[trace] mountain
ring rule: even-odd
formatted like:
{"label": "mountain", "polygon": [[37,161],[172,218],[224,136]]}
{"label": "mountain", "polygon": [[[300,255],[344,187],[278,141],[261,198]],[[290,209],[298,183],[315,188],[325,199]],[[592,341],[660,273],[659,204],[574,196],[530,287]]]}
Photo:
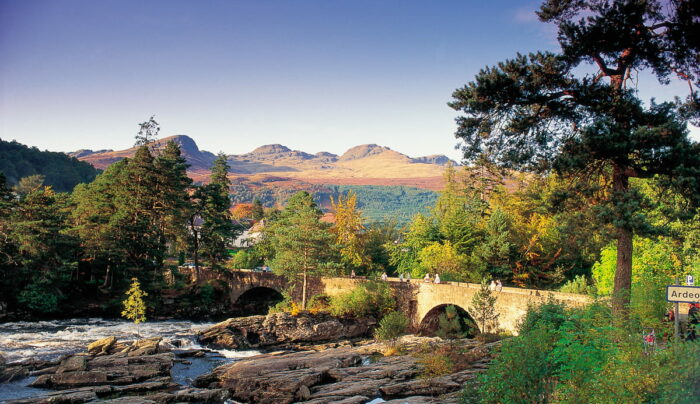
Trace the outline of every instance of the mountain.
{"label": "mountain", "polygon": [[[188,136],[184,135],[176,135],[161,139],[156,141],[154,145],[155,150],[159,150],[172,140],[180,146],[182,154],[190,165],[190,170],[195,173],[209,170],[216,157],[214,154],[206,151],[200,151],[194,140]],[[68,154],[81,160],[90,163],[96,168],[103,169],[113,163],[128,157],[132,157],[135,153],[137,148],[133,147],[128,149],[118,151],[110,150],[100,150],[94,152],[90,150],[82,149]]]}
{"label": "mountain", "polygon": [[[436,190],[442,187],[442,175],[445,165],[453,161],[442,155],[437,155],[413,158],[386,147],[374,144],[368,144],[352,147],[340,156],[324,151],[313,154],[297,150],[293,150],[281,144],[262,145],[246,154],[228,155],[228,161],[232,178],[239,178],[243,181],[250,180],[251,176],[264,175],[315,184],[360,185],[404,185]],[[183,155],[190,165],[188,172],[192,178],[198,181],[206,181],[209,169],[216,156],[209,152],[200,150],[193,139],[184,135],[177,135],[161,139],[156,142],[155,148],[159,149],[168,141],[173,140],[181,146]],[[80,150],[70,154],[101,169],[123,158],[133,156],[136,147],[120,151],[104,150],[94,152],[87,150]]]}
{"label": "mountain", "polygon": [[99,172],[93,166],[60,152],[41,151],[35,147],[29,147],[15,141],[9,142],[0,139],[0,170],[5,176],[9,185],[16,185],[21,178],[37,174],[45,176],[44,184],[52,186],[57,192],[70,192],[78,183],[91,182]]}

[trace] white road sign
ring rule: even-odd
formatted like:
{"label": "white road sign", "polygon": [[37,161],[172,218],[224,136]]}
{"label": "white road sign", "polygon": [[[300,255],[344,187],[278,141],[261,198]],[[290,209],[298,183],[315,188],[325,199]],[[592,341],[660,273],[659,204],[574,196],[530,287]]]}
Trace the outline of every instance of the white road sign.
{"label": "white road sign", "polygon": [[667,285],[667,301],[671,302],[688,303],[700,303],[700,287],[672,285]]}
{"label": "white road sign", "polygon": [[689,286],[694,286],[694,276],[692,275],[687,275],[686,278],[686,285]]}

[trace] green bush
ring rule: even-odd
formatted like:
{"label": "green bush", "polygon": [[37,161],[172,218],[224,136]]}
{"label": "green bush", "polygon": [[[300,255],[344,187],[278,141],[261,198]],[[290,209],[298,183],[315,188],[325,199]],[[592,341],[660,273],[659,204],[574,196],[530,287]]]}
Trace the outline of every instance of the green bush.
{"label": "green bush", "polygon": [[394,311],[381,318],[383,319],[379,322],[379,326],[375,331],[375,338],[380,341],[387,341],[392,342],[402,335],[405,334],[408,326],[408,320],[404,314]]}
{"label": "green bush", "polygon": [[252,269],[262,264],[262,261],[254,252],[246,250],[242,250],[235,253],[231,259],[229,263],[229,267],[233,269]]}
{"label": "green bush", "polygon": [[445,308],[445,313],[441,314],[438,319],[439,323],[436,335],[444,339],[449,339],[462,338],[467,334],[463,329],[463,324],[455,306],[450,305]]}
{"label": "green bush", "polygon": [[33,311],[40,313],[52,313],[58,310],[59,296],[55,290],[51,289],[48,281],[39,280],[29,284],[28,286],[19,293],[18,302]]}
{"label": "green bush", "polygon": [[[506,402],[549,403],[695,403],[700,393],[700,361],[695,360],[700,354],[700,343],[667,343],[664,348],[649,352],[644,350],[640,330],[633,321],[621,326],[614,326],[610,307],[596,302],[584,308],[568,309],[553,301],[530,309],[517,337],[505,340],[487,372],[476,383],[465,388],[461,402],[501,403]],[[631,318],[642,315],[632,307]]]}
{"label": "green bush", "polygon": [[578,275],[561,286],[559,292],[591,295],[596,295],[596,289],[594,285],[590,285],[588,279],[583,275]]}
{"label": "green bush", "polygon": [[552,300],[538,306],[529,306],[525,317],[518,327],[519,334],[526,334],[533,329],[541,326],[546,328],[555,330],[559,328],[567,318],[566,309],[563,305]]}
{"label": "green bush", "polygon": [[392,291],[387,282],[377,281],[372,280],[360,284],[351,291],[331,298],[330,305],[330,311],[332,315],[337,316],[348,315],[358,317],[373,316],[377,318],[381,318],[386,314],[394,310],[396,303],[392,295]]}

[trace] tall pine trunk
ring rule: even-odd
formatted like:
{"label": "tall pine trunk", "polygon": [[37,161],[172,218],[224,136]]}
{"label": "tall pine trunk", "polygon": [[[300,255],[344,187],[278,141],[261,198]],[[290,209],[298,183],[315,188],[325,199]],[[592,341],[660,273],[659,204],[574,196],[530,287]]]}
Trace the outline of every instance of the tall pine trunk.
{"label": "tall pine trunk", "polygon": [[304,269],[303,274],[302,295],[302,309],[306,311],[307,293],[307,273],[306,269]]}
{"label": "tall pine trunk", "polygon": [[[622,226],[617,226],[617,260],[614,280],[613,299],[613,311],[615,317],[624,321],[627,317],[631,294],[632,264],[633,238],[633,234],[631,230],[623,224]],[[629,178],[621,167],[615,166],[613,174],[613,190],[617,195],[618,199],[625,196],[623,195],[629,191]]]}

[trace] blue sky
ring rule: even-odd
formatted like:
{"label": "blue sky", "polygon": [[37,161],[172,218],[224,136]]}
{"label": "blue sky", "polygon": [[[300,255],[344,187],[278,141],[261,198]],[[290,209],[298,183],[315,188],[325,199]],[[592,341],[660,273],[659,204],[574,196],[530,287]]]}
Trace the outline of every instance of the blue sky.
{"label": "blue sky", "polygon": [[[539,1],[368,1],[314,0],[256,1],[0,0],[0,138],[56,151],[71,151],[81,148],[126,148],[132,146],[138,123],[155,114],[164,135],[185,134],[192,136],[202,149],[233,154],[245,153],[262,144],[279,143],[309,152],[327,151],[339,154],[357,144],[377,143],[410,155],[444,154],[459,159],[454,134],[456,112],[446,106],[453,90],[470,81],[479,69],[523,52],[557,49],[553,28],[538,22],[533,13]],[[664,99],[687,91],[682,82],[665,89],[642,77],[642,97]]]}

